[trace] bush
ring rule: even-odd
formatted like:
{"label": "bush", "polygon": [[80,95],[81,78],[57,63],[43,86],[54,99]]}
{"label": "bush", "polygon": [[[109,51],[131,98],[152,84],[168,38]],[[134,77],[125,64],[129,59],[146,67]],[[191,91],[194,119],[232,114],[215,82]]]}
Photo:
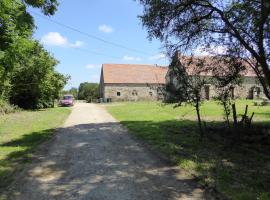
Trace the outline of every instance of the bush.
{"label": "bush", "polygon": [[270,106],[270,101],[268,99],[264,98],[260,101],[256,101],[254,102],[254,106]]}
{"label": "bush", "polygon": [[20,109],[16,106],[10,104],[5,101],[1,101],[0,99],[0,115],[8,114],[9,113],[13,113],[19,110]]}
{"label": "bush", "polygon": [[267,99],[263,99],[261,103],[261,106],[266,106],[270,105],[270,101]]}

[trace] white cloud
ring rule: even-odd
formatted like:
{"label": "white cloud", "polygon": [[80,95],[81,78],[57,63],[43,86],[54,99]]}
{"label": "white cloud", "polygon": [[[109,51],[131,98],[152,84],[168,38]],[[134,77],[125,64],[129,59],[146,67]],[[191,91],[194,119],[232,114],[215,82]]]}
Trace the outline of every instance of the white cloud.
{"label": "white cloud", "polygon": [[166,55],[162,53],[154,55],[148,58],[151,60],[160,60],[166,58]]}
{"label": "white cloud", "polygon": [[44,45],[57,46],[64,47],[77,48],[82,46],[85,44],[81,41],[77,41],[74,43],[70,43],[67,38],[61,35],[60,33],[56,32],[50,32],[46,34],[41,38],[41,43],[46,44]]}
{"label": "white cloud", "polygon": [[78,48],[83,46],[85,44],[81,41],[76,41],[74,44],[70,43],[69,46],[74,48]]}
{"label": "white cloud", "polygon": [[101,25],[98,27],[99,31],[106,33],[110,33],[113,32],[112,26],[111,28],[110,26],[103,24],[105,25]]}
{"label": "white cloud", "polygon": [[211,56],[219,54],[225,54],[227,49],[226,47],[222,46],[212,46],[208,48],[205,48],[201,46],[199,47],[198,47],[194,50],[194,54],[197,56]]}
{"label": "white cloud", "polygon": [[56,32],[49,32],[49,33],[43,36],[41,40],[42,43],[47,45],[58,46],[64,46],[68,43],[67,38],[63,37],[60,33]]}
{"label": "white cloud", "polygon": [[123,60],[130,61],[140,61],[143,60],[139,57],[125,56],[124,55]]}
{"label": "white cloud", "polygon": [[91,64],[87,64],[86,67],[88,69],[92,69],[96,67],[95,65]]}

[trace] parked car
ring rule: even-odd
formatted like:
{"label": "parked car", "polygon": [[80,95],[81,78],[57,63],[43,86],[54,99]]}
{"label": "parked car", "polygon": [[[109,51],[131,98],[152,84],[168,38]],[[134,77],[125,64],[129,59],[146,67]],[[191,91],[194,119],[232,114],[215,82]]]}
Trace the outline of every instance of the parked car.
{"label": "parked car", "polygon": [[72,95],[66,94],[68,95],[64,95],[63,97],[64,98],[60,100],[59,105],[62,106],[73,106],[74,104],[74,99],[73,95]]}

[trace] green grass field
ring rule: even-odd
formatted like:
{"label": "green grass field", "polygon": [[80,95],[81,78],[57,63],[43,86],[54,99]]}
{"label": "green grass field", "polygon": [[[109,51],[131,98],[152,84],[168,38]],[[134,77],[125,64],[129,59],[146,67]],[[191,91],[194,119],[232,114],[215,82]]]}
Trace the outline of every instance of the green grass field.
{"label": "green grass field", "polygon": [[30,161],[33,151],[37,148],[39,144],[49,139],[53,134],[54,129],[60,126],[68,116],[70,112],[70,108],[53,108],[37,111],[23,111],[11,114],[0,116],[0,191],[6,187],[12,180],[13,176],[12,175],[18,170],[22,169],[24,165]]}
{"label": "green grass field", "polygon": [[[116,103],[107,105],[107,110],[118,120],[125,126],[138,138],[149,144],[153,150],[161,152],[190,173],[196,176],[203,185],[216,188],[221,194],[232,199],[241,200],[250,200],[259,199],[261,200],[270,199],[270,195],[269,191],[270,185],[270,148],[266,145],[244,143],[235,145],[228,144],[224,137],[206,137],[200,142],[195,111],[191,106],[182,106],[174,109],[172,105],[164,105],[160,103],[152,102],[139,102],[131,103]],[[252,101],[242,100],[236,102],[238,114],[243,114],[245,105],[249,104],[249,115],[255,111],[254,122],[259,124],[270,125],[270,106],[254,106]],[[214,126],[221,123],[223,119],[223,112],[222,107],[215,102],[205,102],[202,107],[202,117],[204,121],[207,121],[207,125]],[[217,133],[211,133],[211,135],[220,135]]]}

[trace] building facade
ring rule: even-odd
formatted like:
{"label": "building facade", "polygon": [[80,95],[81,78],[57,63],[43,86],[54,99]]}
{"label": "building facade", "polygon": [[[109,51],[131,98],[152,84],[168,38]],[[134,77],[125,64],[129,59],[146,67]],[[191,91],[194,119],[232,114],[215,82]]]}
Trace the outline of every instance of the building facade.
{"label": "building facade", "polygon": [[[204,99],[209,100],[217,97],[218,92],[219,88],[216,87],[211,80],[213,77],[213,69],[220,68],[216,75],[223,77],[224,71],[229,71],[227,64],[222,63],[222,61],[218,60],[215,61],[212,57],[194,57],[180,56],[177,52],[173,59],[172,63],[180,62],[185,71],[187,75],[191,77],[198,76],[205,80],[206,83],[209,82],[209,84],[205,84],[202,89],[201,93],[201,97]],[[235,85],[230,88],[231,97],[235,99],[237,98],[246,99],[252,99],[265,98],[262,86],[261,86],[257,77],[255,73],[251,70],[249,66],[245,66],[245,70],[240,71],[242,77],[241,78],[242,80],[240,85]],[[171,64],[166,74],[166,85],[172,86],[175,90],[178,86],[179,82],[178,80],[177,69]],[[174,92],[168,92],[166,99],[173,99]],[[202,65],[201,63],[205,63]]]}
{"label": "building facade", "polygon": [[[100,96],[104,102],[131,101],[151,101],[162,100],[170,95],[164,89],[167,83],[178,83],[174,76],[170,67],[162,67],[154,65],[113,64],[103,64],[102,66],[99,90]],[[243,81],[241,86],[236,86],[231,88],[231,94],[233,98],[252,99],[260,98],[264,97],[263,90],[256,77],[252,72],[249,72],[243,76]],[[208,100],[212,99],[217,96],[217,89],[215,85],[205,84],[201,92],[202,98]],[[208,78],[212,77],[208,74],[204,74]]]}
{"label": "building facade", "polygon": [[160,100],[164,98],[162,91],[165,84],[165,78],[168,68],[166,67],[161,67],[154,65],[141,65],[119,64],[103,64],[102,67],[100,81],[100,89],[99,87],[100,96],[105,102],[126,101],[149,101]]}

